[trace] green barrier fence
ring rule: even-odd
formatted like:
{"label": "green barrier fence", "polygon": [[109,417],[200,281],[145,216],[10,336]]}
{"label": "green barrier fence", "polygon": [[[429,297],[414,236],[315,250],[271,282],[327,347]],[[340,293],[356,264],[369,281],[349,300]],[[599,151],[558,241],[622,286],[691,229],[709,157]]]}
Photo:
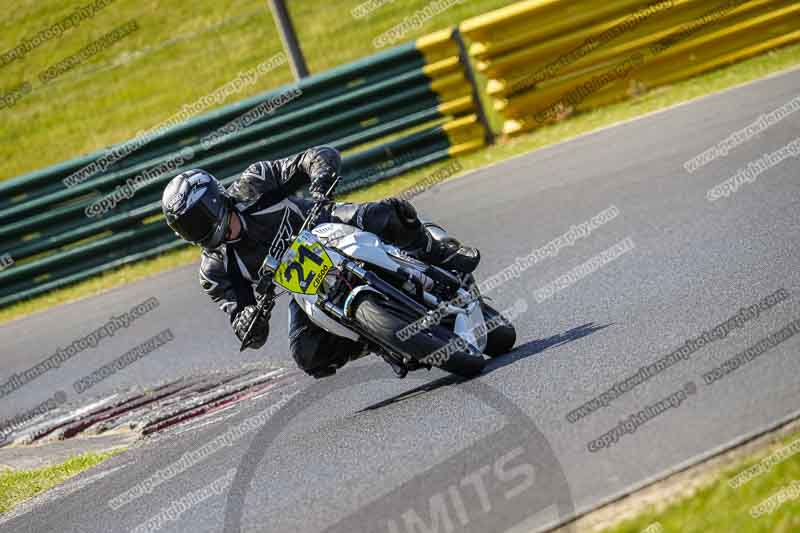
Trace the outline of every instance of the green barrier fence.
{"label": "green barrier fence", "polygon": [[[198,116],[162,131],[142,146],[134,140],[0,183],[0,257],[10,256],[14,263],[0,272],[0,307],[82,280],[108,270],[183,246],[160,219],[159,197],[165,184],[180,172],[198,166],[215,174],[227,185],[253,161],[285,157],[314,145],[327,144],[345,152],[341,191],[349,191],[492,143],[469,58],[488,80],[484,91],[503,120],[501,133],[510,136],[535,129],[575,110],[590,109],[626,98],[635,90],[663,85],[800,40],[800,3],[788,0],[614,0],[589,6],[569,0],[524,0],[434,34]],[[605,84],[577,99],[574,94],[631,57],[639,59],[625,76]],[[96,208],[98,201],[133,181],[141,184],[134,194],[106,212]],[[207,138],[244,115],[254,119],[218,141],[210,144]],[[106,166],[109,154],[134,146],[138,149]]]}
{"label": "green barrier fence", "polygon": [[[204,168],[219,177],[226,185],[254,161],[285,157],[315,145],[328,144],[344,152],[341,191],[348,191],[485,145],[486,129],[480,120],[473,86],[469,82],[451,29],[412,42],[201,115],[165,130],[143,144],[135,140],[0,183],[0,252],[9,254],[16,264],[0,272],[0,307],[73,283],[120,266],[184,246],[162,221],[159,201],[164,185],[177,174],[190,168]],[[106,211],[97,206],[101,199],[131,183],[139,184],[132,195]],[[216,142],[207,142],[225,126],[243,116],[253,118]],[[98,165],[116,150],[127,152],[126,147],[138,148],[107,166]]]}

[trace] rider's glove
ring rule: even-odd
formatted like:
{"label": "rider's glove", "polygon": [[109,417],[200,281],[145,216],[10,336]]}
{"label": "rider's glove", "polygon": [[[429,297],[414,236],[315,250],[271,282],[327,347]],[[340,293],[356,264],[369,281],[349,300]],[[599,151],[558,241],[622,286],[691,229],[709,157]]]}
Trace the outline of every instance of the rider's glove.
{"label": "rider's glove", "polygon": [[311,193],[311,197],[314,202],[327,202],[330,200],[326,197],[324,192],[316,191],[312,191]]}
{"label": "rider's glove", "polygon": [[[326,172],[315,177],[312,181],[309,191],[314,201],[324,201],[330,199],[325,195],[334,183],[336,178],[334,173],[330,173]],[[334,191],[330,193],[332,198]]]}
{"label": "rider's glove", "polygon": [[265,343],[269,335],[269,321],[270,315],[268,311],[256,319],[257,309],[256,305],[251,305],[244,308],[237,316],[232,324],[235,333],[240,341],[244,340],[246,334],[252,323],[253,327],[248,348],[257,349],[261,348]]}
{"label": "rider's glove", "polygon": [[265,273],[262,266],[262,270],[259,271],[259,281],[256,287],[255,286],[255,291],[260,295],[274,295],[275,284],[271,274]]}

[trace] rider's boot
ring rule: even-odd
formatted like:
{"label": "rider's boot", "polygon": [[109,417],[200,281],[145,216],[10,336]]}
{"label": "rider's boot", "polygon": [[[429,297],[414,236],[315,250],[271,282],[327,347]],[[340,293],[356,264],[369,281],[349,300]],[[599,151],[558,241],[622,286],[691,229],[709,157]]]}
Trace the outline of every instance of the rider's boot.
{"label": "rider's boot", "polygon": [[397,246],[430,264],[463,274],[469,274],[476,269],[480,260],[480,252],[475,248],[463,246],[438,225],[421,220],[412,204],[400,198],[391,198],[368,204],[336,204],[332,212],[331,221],[354,225],[378,235],[383,239]]}
{"label": "rider's boot", "polygon": [[409,247],[408,251],[413,253],[421,260],[448,270],[452,270],[464,274],[469,274],[477,268],[480,260],[480,251],[476,248],[464,246],[457,240],[450,236],[440,227],[427,221],[423,226],[420,234],[416,241]]}

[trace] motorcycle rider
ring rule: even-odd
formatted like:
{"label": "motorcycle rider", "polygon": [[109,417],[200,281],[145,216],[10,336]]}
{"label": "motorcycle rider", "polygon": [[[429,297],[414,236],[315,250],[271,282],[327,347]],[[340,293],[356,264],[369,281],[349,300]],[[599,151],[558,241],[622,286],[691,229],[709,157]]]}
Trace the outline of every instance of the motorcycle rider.
{"label": "motorcycle rider", "polygon": [[[162,207],[167,223],[178,236],[203,248],[200,266],[201,287],[228,316],[235,333],[241,341],[254,321],[251,348],[261,348],[269,336],[269,315],[257,318],[254,288],[258,281],[258,271],[268,254],[278,259],[291,243],[291,236],[298,231],[314,202],[294,195],[307,185],[314,201],[323,201],[340,169],[341,155],[333,147],[319,146],[283,159],[253,163],[226,189],[209,173],[199,169],[188,170],[172,179],[163,192]],[[391,198],[380,201],[358,204],[328,202],[315,223],[334,222],[348,224],[370,232],[427,262],[459,273],[470,273],[477,267],[480,257],[477,249],[462,246],[437,225],[422,222],[410,202],[397,198]],[[349,360],[365,351],[361,343],[331,334],[312,323],[295,301],[291,300],[289,306],[289,352],[303,371],[317,378],[331,375]]]}

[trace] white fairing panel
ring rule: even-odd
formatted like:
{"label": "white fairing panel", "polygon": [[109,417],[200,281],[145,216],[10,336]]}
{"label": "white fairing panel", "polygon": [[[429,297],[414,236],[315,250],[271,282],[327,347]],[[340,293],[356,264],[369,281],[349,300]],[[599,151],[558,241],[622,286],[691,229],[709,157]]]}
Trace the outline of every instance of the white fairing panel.
{"label": "white fairing panel", "polygon": [[[399,267],[386,253],[383,249],[384,244],[376,235],[360,230],[353,226],[335,223],[327,223],[316,227],[311,231],[326,244],[336,247],[349,257],[371,263],[394,271]],[[317,295],[309,296],[293,293],[293,297],[314,324],[333,334],[353,340],[359,340],[359,335],[330,317],[315,305]],[[333,250],[328,249],[328,253],[335,266],[339,265],[344,258]]]}
{"label": "white fairing panel", "polygon": [[326,331],[335,335],[353,340],[359,340],[359,335],[330,317],[317,307],[315,303],[317,296],[308,296],[294,293],[293,297],[313,323],[320,327]]}
{"label": "white fairing panel", "polygon": [[[335,247],[348,257],[379,266],[384,269],[397,272],[402,266],[426,266],[408,257],[396,247],[382,242],[376,235],[352,226],[335,223],[327,223],[316,227],[311,231],[327,245]],[[482,352],[486,346],[486,335],[477,335],[484,324],[484,318],[480,302],[476,301],[471,303],[456,317],[454,333]],[[298,294],[292,294],[295,300],[307,314],[313,323],[333,334],[358,341],[359,335],[336,321],[316,307],[315,303],[317,296],[309,296]],[[334,250],[328,249],[328,254],[336,267],[345,259]],[[402,260],[402,264],[393,258],[390,253]]]}
{"label": "white fairing panel", "polygon": [[459,313],[455,321],[454,333],[476,348],[480,353],[486,348],[487,340],[487,336],[485,333],[481,334],[483,329],[485,329],[485,322],[482,308],[478,300],[467,305],[466,313]]}
{"label": "white fairing panel", "polygon": [[313,231],[322,241],[341,250],[345,254],[351,258],[370,263],[390,271],[398,271],[399,264],[386,253],[386,249],[394,249],[395,247],[382,242],[375,234],[361,230],[352,226],[335,223],[327,223],[316,227]]}
{"label": "white fairing panel", "polygon": [[[376,235],[361,230],[353,226],[335,223],[327,223],[318,226],[311,231],[327,245],[334,246],[351,258],[374,264],[393,271],[397,271],[398,266],[384,250],[385,245]],[[359,335],[330,317],[315,305],[317,295],[309,296],[293,293],[293,297],[314,324],[335,335],[355,340],[359,340]],[[329,249],[328,253],[335,266],[339,265],[344,258],[334,251]]]}

